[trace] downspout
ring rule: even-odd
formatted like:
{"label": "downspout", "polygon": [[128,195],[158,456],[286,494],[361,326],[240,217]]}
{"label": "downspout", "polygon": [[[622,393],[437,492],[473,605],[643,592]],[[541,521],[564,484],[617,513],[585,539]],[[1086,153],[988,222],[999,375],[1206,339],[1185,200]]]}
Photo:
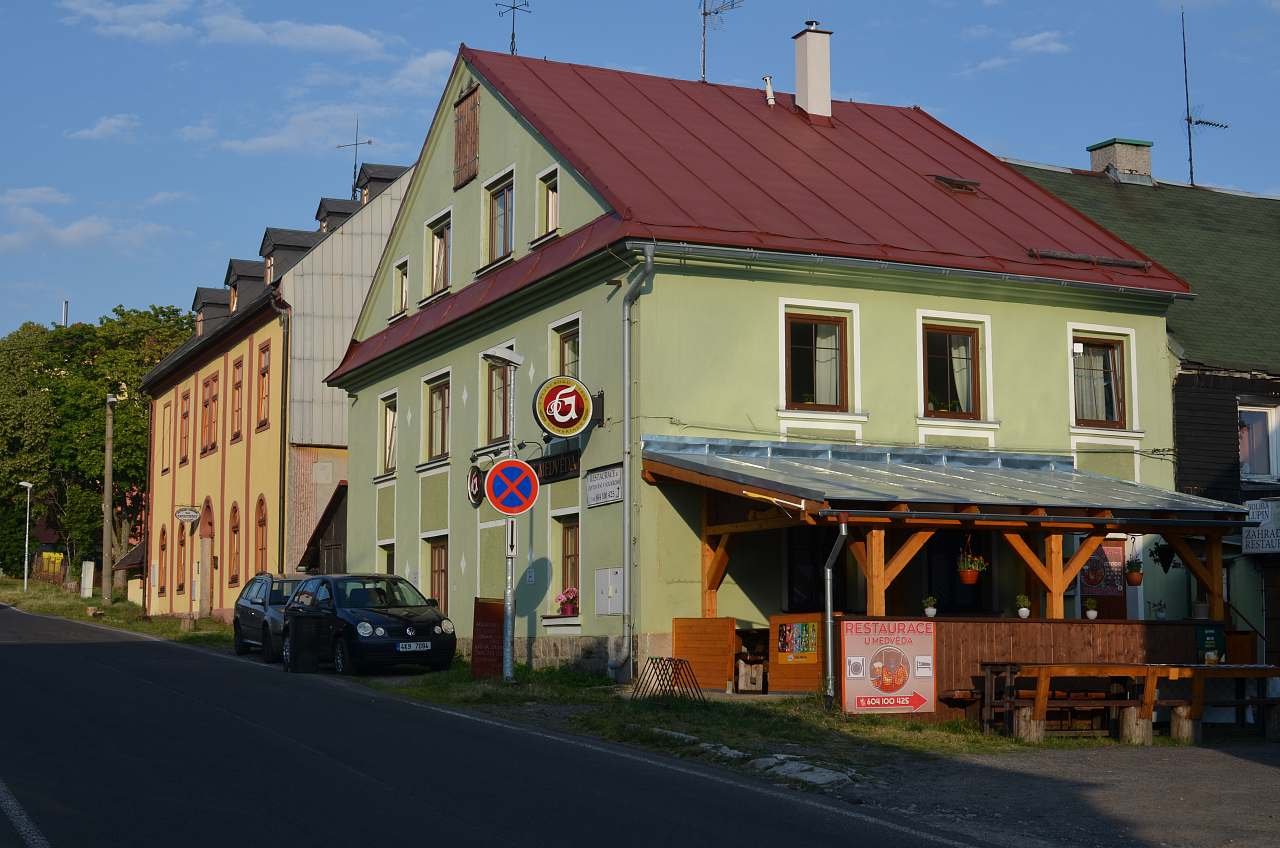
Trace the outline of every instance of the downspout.
{"label": "downspout", "polygon": [[841,521],[838,534],[824,566],[824,611],[823,615],[825,650],[824,655],[824,696],[826,707],[829,711],[833,706],[835,698],[835,647],[836,637],[834,623],[833,573],[835,562],[844,547],[848,531],[847,524]]}
{"label": "downspout", "polygon": [[285,575],[286,535],[285,529],[286,515],[286,496],[288,488],[286,477],[288,446],[288,409],[291,309],[287,304],[280,306],[284,302],[280,297],[279,288],[276,287],[269,304],[279,316],[283,326],[279,393],[280,403],[280,452],[278,484],[279,488],[278,529],[278,551],[277,574]]}
{"label": "downspout", "polygon": [[626,290],[623,296],[623,356],[622,367],[623,389],[623,535],[623,588],[624,602],[622,651],[618,658],[608,663],[611,670],[619,671],[625,668],[628,678],[632,669],[632,644],[634,637],[634,616],[631,572],[633,568],[632,491],[631,461],[632,457],[632,365],[631,360],[632,338],[632,306],[640,295],[645,284],[653,279],[655,244],[649,243],[643,246],[644,260],[643,271]]}

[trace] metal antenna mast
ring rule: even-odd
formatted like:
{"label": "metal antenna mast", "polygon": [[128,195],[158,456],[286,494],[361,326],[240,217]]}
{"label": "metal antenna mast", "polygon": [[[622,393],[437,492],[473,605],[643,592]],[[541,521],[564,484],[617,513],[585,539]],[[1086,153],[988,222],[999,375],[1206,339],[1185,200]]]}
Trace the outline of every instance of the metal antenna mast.
{"label": "metal antenna mast", "polygon": [[358,113],[355,120],[355,131],[353,143],[342,144],[336,145],[336,149],[351,148],[353,152],[353,166],[351,196],[351,200],[359,200],[358,190],[356,185],[358,176],[358,148],[362,145],[371,145],[375,142],[371,139],[360,140],[359,133]]}
{"label": "metal antenna mast", "polygon": [[1184,74],[1185,116],[1188,153],[1189,179],[1189,185],[1195,186],[1193,143],[1192,139],[1194,127],[1201,126],[1223,129],[1229,128],[1228,124],[1195,117],[1192,113],[1189,90],[1188,56],[1185,17],[1185,6],[1181,10],[1182,38],[1182,47]]}
{"label": "metal antenna mast", "polygon": [[707,41],[709,25],[715,25],[720,23],[724,20],[723,15],[728,12],[741,7],[746,0],[720,0],[712,5],[710,0],[700,0],[701,32],[701,44],[700,81],[706,82]]}
{"label": "metal antenna mast", "polygon": [[516,45],[516,20],[518,12],[531,13],[528,0],[507,0],[507,2],[498,2],[494,4],[499,10],[499,17],[511,14],[510,54],[514,56],[517,52]]}

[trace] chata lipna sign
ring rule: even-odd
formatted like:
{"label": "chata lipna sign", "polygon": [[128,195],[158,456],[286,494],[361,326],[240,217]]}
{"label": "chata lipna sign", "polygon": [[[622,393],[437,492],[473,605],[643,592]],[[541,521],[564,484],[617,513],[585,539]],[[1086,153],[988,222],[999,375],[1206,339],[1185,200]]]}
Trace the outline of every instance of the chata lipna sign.
{"label": "chata lipna sign", "polygon": [[587,388],[580,380],[567,376],[557,376],[544,381],[535,394],[533,402],[533,412],[538,426],[548,435],[559,438],[571,438],[583,432],[589,424],[592,416],[592,398]]}

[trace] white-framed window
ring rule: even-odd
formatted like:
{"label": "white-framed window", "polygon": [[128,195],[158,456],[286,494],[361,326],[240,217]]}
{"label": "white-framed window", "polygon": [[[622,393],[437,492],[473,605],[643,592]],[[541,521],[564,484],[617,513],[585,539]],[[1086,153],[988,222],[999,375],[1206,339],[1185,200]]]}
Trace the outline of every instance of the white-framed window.
{"label": "white-framed window", "polygon": [[424,455],[426,462],[432,462],[448,458],[449,452],[449,424],[451,397],[450,374],[446,371],[443,375],[434,377],[424,381],[424,404],[426,420]]}
{"label": "white-framed window", "polygon": [[554,346],[551,365],[555,374],[581,379],[581,342],[579,319],[575,318],[559,324],[553,328],[554,338]]}
{"label": "white-framed window", "polygon": [[447,211],[428,223],[427,228],[425,249],[428,260],[426,264],[426,296],[429,297],[449,289],[451,285],[452,255],[452,236],[451,213]]}
{"label": "white-framed window", "polygon": [[539,238],[556,232],[560,225],[559,192],[559,169],[554,166],[538,174],[537,180],[537,197],[536,224],[535,231]]}
{"label": "white-framed window", "polygon": [[[513,388],[510,382],[512,375],[508,366],[485,361],[482,356],[480,360],[481,372],[480,384],[483,397],[481,428],[482,444],[490,446],[508,442],[509,431],[508,408],[510,393]],[[515,351],[515,341],[509,341],[501,346],[509,350]]]}
{"label": "white-framed window", "polygon": [[514,192],[515,178],[514,165],[510,165],[484,183],[484,201],[482,207],[483,220],[482,224],[485,237],[485,268],[511,256],[514,248],[515,238]]}
{"label": "white-framed window", "polygon": [[403,315],[407,308],[409,296],[409,259],[405,257],[398,261],[394,267],[392,278],[392,318]]}
{"label": "white-framed window", "polygon": [[380,473],[395,472],[397,464],[397,427],[398,409],[397,396],[394,392],[380,398]]}
{"label": "white-framed window", "polygon": [[861,405],[859,308],[856,303],[817,300],[778,298],[778,415],[782,419],[839,421],[841,428],[849,429],[849,422],[866,420]]}
{"label": "white-framed window", "polygon": [[1066,364],[1069,422],[1072,432],[1081,435],[1102,435],[1099,431],[1111,430],[1133,438],[1142,437],[1140,422],[1136,333],[1135,328],[1068,321],[1065,340],[1068,357]]}
{"label": "white-framed window", "polygon": [[1241,478],[1255,480],[1280,480],[1280,407],[1261,405],[1239,405],[1239,453]]}
{"label": "white-framed window", "polygon": [[916,311],[917,357],[917,424],[937,423],[940,418],[949,426],[992,426],[995,420],[991,317],[986,315],[920,309]]}

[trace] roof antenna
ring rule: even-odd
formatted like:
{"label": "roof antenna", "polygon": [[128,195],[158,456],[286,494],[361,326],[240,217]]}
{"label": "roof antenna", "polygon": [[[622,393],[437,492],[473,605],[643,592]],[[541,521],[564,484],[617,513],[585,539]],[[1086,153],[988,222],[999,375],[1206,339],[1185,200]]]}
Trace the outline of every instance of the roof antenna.
{"label": "roof antenna", "polygon": [[723,15],[728,12],[741,7],[746,0],[719,0],[713,4],[708,0],[700,0],[701,32],[701,63],[700,82],[706,82],[707,39],[709,23],[714,26],[719,25],[724,21]]}
{"label": "roof antenna", "polygon": [[353,172],[352,177],[351,200],[359,200],[359,193],[356,185],[358,177],[358,148],[362,145],[371,145],[374,143],[372,139],[361,140],[359,136],[359,130],[358,113],[355,120],[355,131],[353,143],[342,144],[336,145],[336,149],[352,148],[353,154]]}
{"label": "roof antenna", "polygon": [[1185,7],[1181,7],[1182,33],[1182,45],[1184,72],[1184,88],[1186,112],[1184,118],[1186,125],[1189,174],[1189,184],[1195,187],[1194,160],[1192,137],[1194,127],[1204,126],[1222,129],[1229,129],[1229,124],[1209,120],[1193,116],[1191,106],[1189,92],[1189,82],[1185,17]]}
{"label": "roof antenna", "polygon": [[510,54],[514,56],[517,52],[516,45],[516,20],[518,12],[531,13],[528,0],[508,0],[504,2],[496,2],[500,17],[510,14],[511,18]]}

